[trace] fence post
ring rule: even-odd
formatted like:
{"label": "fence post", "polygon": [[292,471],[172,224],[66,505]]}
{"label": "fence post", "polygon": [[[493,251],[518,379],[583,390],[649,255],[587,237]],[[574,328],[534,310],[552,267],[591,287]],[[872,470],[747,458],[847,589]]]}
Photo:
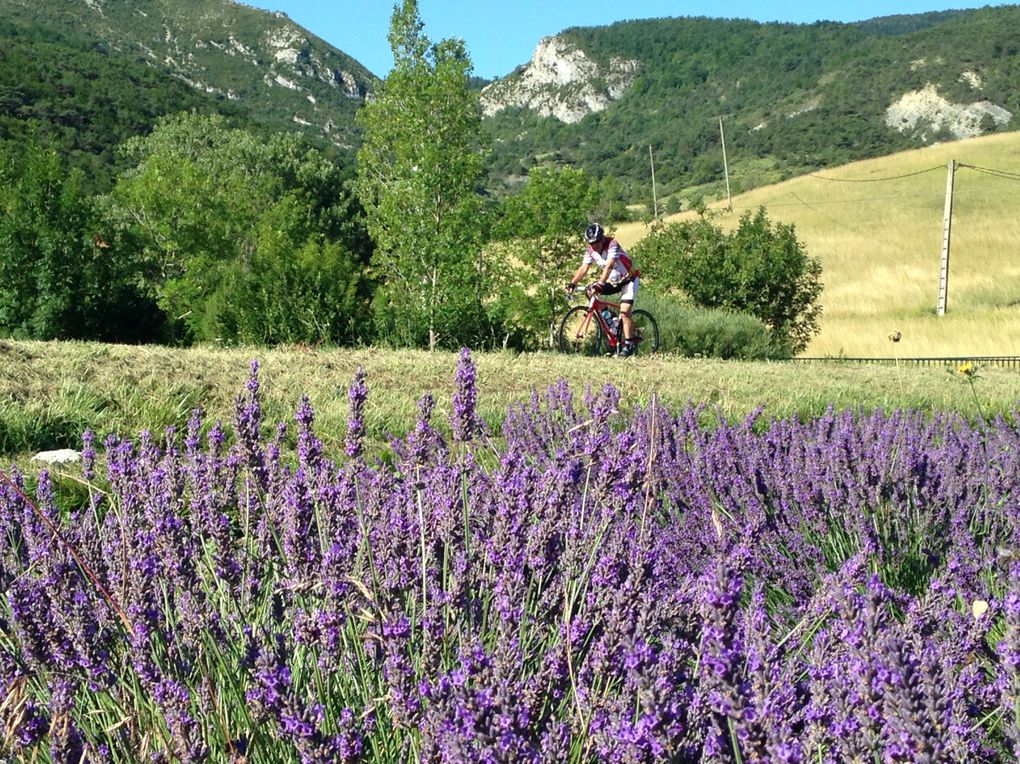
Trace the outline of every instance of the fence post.
{"label": "fence post", "polygon": [[945,314],[947,309],[950,249],[951,239],[954,181],[956,162],[951,159],[948,163],[948,169],[944,216],[944,222],[943,241],[941,254],[940,275],[937,308],[937,317]]}

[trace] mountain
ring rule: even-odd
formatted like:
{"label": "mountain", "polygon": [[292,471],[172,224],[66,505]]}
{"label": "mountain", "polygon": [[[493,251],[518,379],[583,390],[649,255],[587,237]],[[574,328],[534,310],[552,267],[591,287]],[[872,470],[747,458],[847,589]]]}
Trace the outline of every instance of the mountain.
{"label": "mountain", "polygon": [[[622,22],[604,27],[571,28],[539,42],[532,59],[493,83],[471,82],[479,91],[490,152],[488,187],[497,194],[516,187],[535,164],[556,163],[585,168],[628,203],[652,201],[651,165],[654,161],[657,196],[671,209],[725,193],[724,169],[735,193],[821,168],[958,138],[1019,128],[1020,98],[1020,6],[1000,7],[885,17],[854,24],[827,22],[805,25],[699,18],[666,18]],[[0,119],[0,139],[17,133],[15,122],[47,125],[82,145],[75,150],[109,152],[114,138],[145,131],[157,115],[183,109],[226,111],[273,129],[298,131],[343,153],[360,143],[354,113],[371,95],[377,80],[363,65],[283,16],[227,0],[0,0]],[[109,126],[110,145],[89,147],[103,140],[103,125]],[[723,131],[729,165],[723,164]],[[138,92],[137,105],[125,93]]]}
{"label": "mountain", "polygon": [[242,105],[256,120],[285,130],[298,130],[342,148],[352,148],[359,142],[353,114],[372,90],[376,78],[354,59],[294,23],[283,13],[272,13],[227,0],[0,0],[0,18],[26,30],[46,29],[70,40],[88,40],[93,48],[133,62],[142,62],[217,100]]}
{"label": "mountain", "polygon": [[596,176],[617,178],[626,198],[652,201],[650,147],[660,196],[672,194],[690,201],[702,194],[719,194],[723,189],[723,136],[734,190],[758,186],[818,168],[984,133],[1017,129],[1020,112],[1020,6],[880,18],[854,24],[828,22],[800,25],[700,18],[676,18],[620,22],[606,27],[570,29],[540,42],[531,61],[482,90],[481,101],[492,143],[491,182],[513,186],[534,164],[551,162],[583,167]]}
{"label": "mountain", "polygon": [[27,142],[39,142],[61,154],[69,165],[82,169],[89,189],[94,192],[107,191],[116,173],[126,168],[126,160],[117,149],[127,138],[149,132],[160,117],[184,111],[221,114],[237,126],[260,129],[238,102],[218,101],[153,67],[99,50],[87,41],[71,41],[45,29],[22,30],[0,19],[0,149],[9,144],[19,154]]}

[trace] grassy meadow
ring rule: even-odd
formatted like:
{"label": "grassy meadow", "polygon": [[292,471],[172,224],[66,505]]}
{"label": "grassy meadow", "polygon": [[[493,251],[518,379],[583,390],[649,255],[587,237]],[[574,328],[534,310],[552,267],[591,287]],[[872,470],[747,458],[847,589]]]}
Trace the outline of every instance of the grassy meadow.
{"label": "grassy meadow", "polygon": [[[100,438],[111,432],[131,438],[146,428],[157,434],[170,425],[183,429],[196,405],[205,409],[207,421],[232,419],[235,398],[244,385],[252,359],[259,360],[267,421],[290,421],[302,395],[308,396],[315,410],[318,430],[329,447],[341,448],[348,414],[347,389],[358,366],[365,368],[369,392],[365,415],[369,441],[378,449],[414,425],[417,402],[426,391],[436,395],[436,422],[445,424],[449,415],[457,353],[378,349],[334,350],[303,348],[176,349],[71,342],[61,343],[2,341],[0,345],[0,453],[21,462],[35,451],[78,445],[81,432],[90,426]],[[647,403],[654,395],[675,410],[689,402],[703,404],[735,421],[762,406],[765,418],[818,415],[828,408],[955,410],[971,418],[1012,411],[1020,397],[1020,375],[1015,370],[988,367],[974,381],[943,367],[839,363],[745,363],[666,356],[626,360],[576,358],[554,354],[477,353],[479,413],[498,432],[506,409],[564,378],[580,402],[588,385],[597,392],[610,382],[620,390],[626,407]]]}
{"label": "grassy meadow", "polygon": [[[824,285],[821,331],[805,352],[805,356],[910,357],[981,355],[1012,355],[1020,352],[1020,177],[1004,177],[961,166],[956,170],[947,313],[936,317],[948,161],[1014,174],[1020,172],[1020,133],[1014,132],[955,142],[847,165],[734,196],[732,213],[727,212],[725,199],[709,206],[724,229],[735,226],[741,214],[765,205],[770,219],[794,225],[809,254],[822,261]],[[624,246],[636,243],[648,230],[643,224],[621,225],[616,232]],[[898,330],[902,340],[894,346],[887,337]],[[694,213],[682,213],[668,220],[677,220]]]}

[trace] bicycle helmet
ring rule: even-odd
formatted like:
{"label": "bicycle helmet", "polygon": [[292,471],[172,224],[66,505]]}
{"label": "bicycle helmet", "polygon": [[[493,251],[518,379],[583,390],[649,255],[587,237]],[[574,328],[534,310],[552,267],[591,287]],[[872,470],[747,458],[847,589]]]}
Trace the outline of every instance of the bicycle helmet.
{"label": "bicycle helmet", "polygon": [[585,233],[585,239],[589,244],[593,244],[603,239],[605,233],[603,227],[597,223],[593,223],[586,228]]}

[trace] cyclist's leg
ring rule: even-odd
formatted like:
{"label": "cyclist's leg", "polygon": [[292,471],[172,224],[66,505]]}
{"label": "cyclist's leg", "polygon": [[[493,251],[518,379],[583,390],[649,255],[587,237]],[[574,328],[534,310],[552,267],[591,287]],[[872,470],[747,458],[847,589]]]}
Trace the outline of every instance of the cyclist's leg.
{"label": "cyclist's leg", "polygon": [[634,327],[632,317],[632,313],[638,289],[639,279],[634,279],[625,285],[620,292],[621,296],[620,311],[621,321],[625,340],[630,341],[633,337]]}

